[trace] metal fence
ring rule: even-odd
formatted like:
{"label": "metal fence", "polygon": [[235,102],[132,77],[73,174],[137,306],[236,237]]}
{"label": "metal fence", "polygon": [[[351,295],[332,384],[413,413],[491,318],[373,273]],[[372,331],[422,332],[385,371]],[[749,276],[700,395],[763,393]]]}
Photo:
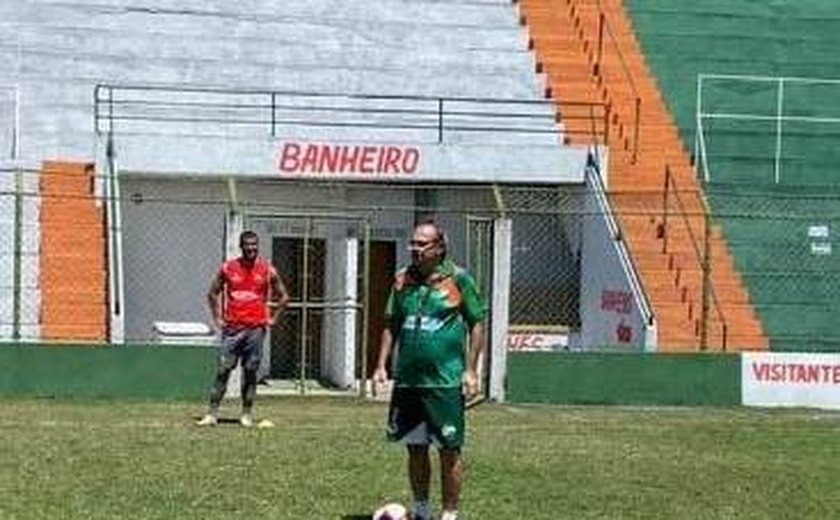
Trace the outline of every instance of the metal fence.
{"label": "metal fence", "polygon": [[[109,303],[119,296],[123,331],[120,343],[155,343],[155,321],[207,322],[206,290],[223,257],[237,249],[228,240],[238,226],[256,228],[262,239],[261,252],[281,268],[294,301],[272,335],[264,372],[267,377],[293,380],[304,386],[312,379],[343,380],[370,373],[381,327],[381,314],[392,273],[409,259],[405,247],[415,218],[432,212],[451,231],[453,259],[469,268],[487,295],[493,294],[493,221],[501,210],[512,222],[509,322],[510,328],[538,328],[574,334],[580,329],[580,256],[586,187],[411,186],[337,183],[259,182],[238,187],[235,205],[226,179],[162,181],[138,176],[123,179],[119,205],[122,215],[122,293],[115,293],[107,244],[109,230],[99,178],[92,173],[4,170],[0,201],[4,215],[0,246],[3,276],[0,285],[0,333],[7,340],[109,343],[115,332],[107,318]],[[696,276],[696,283],[679,297],[694,308],[694,319],[709,342],[718,342],[729,324],[727,304],[753,305],[775,349],[836,349],[840,342],[832,321],[840,303],[840,265],[834,240],[840,221],[838,193],[788,189],[708,193],[714,201],[706,216],[689,202],[700,195],[671,184],[660,201],[640,210],[665,224],[660,242],[664,254],[673,253],[669,240],[682,227],[691,229],[691,249],[678,254],[681,263],[669,264],[676,285]],[[722,233],[750,299],[732,303],[716,284],[717,253],[705,246],[709,235]],[[350,340],[352,359],[344,359],[328,346]],[[661,300],[653,313],[662,313]]]}
{"label": "metal fence", "polygon": [[[3,255],[2,308],[0,323],[3,339],[46,342],[145,344],[162,341],[156,323],[209,323],[206,292],[224,257],[238,251],[231,239],[239,229],[254,228],[261,237],[261,252],[278,267],[292,295],[292,303],[270,335],[263,376],[291,382],[303,391],[324,381],[343,387],[354,386],[356,378],[370,376],[379,341],[385,300],[395,270],[408,262],[407,244],[415,219],[431,213],[448,229],[453,260],[468,268],[489,300],[493,290],[493,223],[501,204],[512,221],[515,240],[511,261],[511,324],[575,330],[579,325],[577,293],[581,192],[559,187],[504,188],[470,185],[440,187],[291,181],[239,183],[234,195],[226,178],[163,180],[140,176],[124,176],[117,204],[122,219],[118,226],[110,221],[101,178],[89,170],[66,171],[46,169],[42,171],[5,170],[1,197],[8,230],[0,240]],[[110,247],[115,230],[119,232],[120,248]],[[119,264],[108,255],[117,250],[122,252]]]}
{"label": "metal fence", "polygon": [[[560,143],[571,131],[557,124],[557,107],[552,100],[359,94],[345,94],[303,91],[282,91],[125,85],[98,85],[94,92],[94,127],[99,134],[161,134],[247,138],[276,137],[293,132],[315,131],[321,137],[344,132],[362,132],[370,139],[383,136],[390,142],[404,138],[417,142],[451,143],[466,139],[488,140],[488,136],[503,135],[509,139],[518,136],[533,142]],[[564,106],[564,119],[582,119],[590,122],[584,134],[589,137],[595,129],[599,142],[605,142],[609,114],[604,104],[586,102],[566,102]]]}

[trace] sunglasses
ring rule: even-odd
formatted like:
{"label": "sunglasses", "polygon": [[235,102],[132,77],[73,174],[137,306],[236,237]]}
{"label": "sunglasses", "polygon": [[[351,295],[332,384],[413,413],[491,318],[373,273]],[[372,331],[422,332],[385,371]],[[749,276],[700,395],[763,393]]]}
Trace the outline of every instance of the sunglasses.
{"label": "sunglasses", "polygon": [[423,249],[430,245],[434,244],[439,241],[435,239],[430,240],[409,240],[409,247],[412,248]]}

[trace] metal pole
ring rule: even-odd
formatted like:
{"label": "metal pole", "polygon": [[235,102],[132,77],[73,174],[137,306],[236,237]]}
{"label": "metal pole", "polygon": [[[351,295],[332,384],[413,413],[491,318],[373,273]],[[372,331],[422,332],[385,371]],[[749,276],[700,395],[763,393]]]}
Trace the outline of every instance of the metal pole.
{"label": "metal pole", "polygon": [[663,211],[662,215],[663,237],[663,241],[662,252],[663,254],[667,253],[668,245],[668,192],[670,188],[671,174],[670,168],[666,165],[665,180],[665,184],[663,194]]}
{"label": "metal pole", "polygon": [[309,245],[312,223],[312,219],[307,217],[303,245],[303,260],[302,258],[303,267],[301,310],[302,314],[301,319],[300,362],[300,394],[306,394],[306,374],[308,329],[309,297],[308,291],[309,287]]}
{"label": "metal pole", "polygon": [[[701,160],[700,153],[701,155],[701,146],[700,142],[702,129],[702,86],[703,76],[698,74],[696,100],[696,117],[695,140],[695,148],[694,152],[695,156],[694,164],[695,168],[695,178],[699,178],[699,171]],[[708,181],[707,177],[705,180]]]}
{"label": "metal pole", "polygon": [[443,142],[443,99],[438,97],[438,142],[439,144]]}
{"label": "metal pole", "polygon": [[21,116],[20,99],[20,92],[18,88],[15,88],[14,93],[14,119],[13,124],[14,126],[12,139],[13,139],[11,151],[13,160],[18,160],[20,153],[20,139],[21,125],[20,120]]}
{"label": "metal pole", "polygon": [[598,34],[597,49],[596,60],[595,64],[593,68],[594,75],[597,76],[600,74],[600,67],[602,56],[603,38],[605,22],[605,15],[602,11],[599,15],[599,25]]}
{"label": "metal pole", "polygon": [[701,327],[700,332],[700,350],[705,351],[708,347],[708,322],[710,302],[711,265],[710,222],[710,216],[708,211],[704,211],[704,232],[703,255],[702,272],[703,276],[702,285]]}
{"label": "metal pole", "polygon": [[635,101],[635,114],[634,137],[634,145],[632,163],[636,165],[638,154],[638,149],[640,130],[640,118],[641,102],[641,98],[637,96]]}
{"label": "metal pole", "polygon": [[607,146],[609,145],[609,140],[610,130],[609,132],[610,124],[611,108],[611,104],[608,102],[605,106],[605,115],[604,138],[604,145]]}
{"label": "metal pole", "polygon": [[783,108],[784,86],[784,78],[780,78],[778,82],[779,84],[777,98],[777,116],[776,120],[777,126],[774,174],[774,180],[777,185],[780,181],[780,166],[782,142],[782,130]]}
{"label": "metal pole", "polygon": [[362,289],[363,307],[362,326],[360,351],[360,397],[366,397],[367,391],[367,352],[369,345],[368,331],[370,316],[370,272],[371,260],[370,256],[371,226],[369,220],[364,220],[364,229],[363,260]]}
{"label": "metal pole", "polygon": [[23,215],[22,200],[23,182],[21,169],[16,169],[15,174],[14,225],[13,266],[13,317],[12,340],[20,340],[21,314],[21,287],[22,281],[21,263],[22,257],[21,253],[22,241],[22,219]]}
{"label": "metal pole", "polygon": [[119,202],[117,199],[116,173],[116,167],[113,136],[110,128],[109,130],[106,147],[106,152],[108,172],[108,195],[109,221],[108,225],[109,229],[109,238],[111,245],[111,270],[114,281],[112,300],[113,305],[111,310],[114,315],[119,316],[121,313],[121,294],[119,288],[119,282],[121,275],[121,261],[119,250],[117,232],[117,206]]}
{"label": "metal pole", "polygon": [[276,93],[272,91],[270,95],[271,101],[271,136],[274,137],[276,136]]}

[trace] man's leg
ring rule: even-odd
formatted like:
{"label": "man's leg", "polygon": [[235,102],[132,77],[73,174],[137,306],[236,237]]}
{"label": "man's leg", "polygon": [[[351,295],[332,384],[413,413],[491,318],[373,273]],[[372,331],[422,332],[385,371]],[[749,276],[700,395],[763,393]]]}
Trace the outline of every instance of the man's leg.
{"label": "man's leg", "polygon": [[447,449],[443,448],[439,450],[440,460],[442,495],[443,508],[444,512],[457,512],[458,508],[463,476],[463,465],[459,449]]}
{"label": "man's leg", "polygon": [[414,515],[429,515],[425,518],[430,518],[429,496],[429,492],[431,472],[428,445],[407,445],[408,457],[408,471],[410,483],[414,499]]}
{"label": "man's leg", "polygon": [[204,426],[211,426],[216,424],[220,405],[226,391],[229,377],[236,365],[237,361],[237,357],[234,351],[235,345],[235,336],[230,336],[223,333],[223,337],[218,360],[217,368],[210,396],[207,414],[200,420],[198,424]]}
{"label": "man's leg", "polygon": [[465,431],[465,417],[464,398],[460,388],[447,388],[430,391],[427,406],[428,411],[433,427],[433,436],[437,439],[439,450],[442,503],[443,508],[441,520],[455,520],[457,516],[463,476],[463,466],[461,454]]}
{"label": "man's leg", "polygon": [[265,335],[265,329],[262,327],[247,330],[243,349],[242,366],[241,396],[242,398],[242,412],[240,423],[244,426],[251,426],[253,423],[252,412],[256,393],[257,381],[257,375],[262,356],[263,342]]}

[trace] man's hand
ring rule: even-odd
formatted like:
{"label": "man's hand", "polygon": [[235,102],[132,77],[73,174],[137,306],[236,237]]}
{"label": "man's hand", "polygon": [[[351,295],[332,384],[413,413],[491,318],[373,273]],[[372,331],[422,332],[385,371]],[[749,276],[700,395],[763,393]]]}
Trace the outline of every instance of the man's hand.
{"label": "man's hand", "polygon": [[224,318],[220,318],[216,317],[218,318],[213,318],[211,325],[215,331],[220,333],[224,330],[225,324]]}
{"label": "man's hand", "polygon": [[383,367],[377,367],[374,371],[373,375],[373,379],[374,383],[381,385],[387,383],[387,370]]}
{"label": "man's hand", "polygon": [[468,401],[477,395],[479,390],[479,381],[476,372],[472,370],[466,370],[462,377],[462,392]]}

